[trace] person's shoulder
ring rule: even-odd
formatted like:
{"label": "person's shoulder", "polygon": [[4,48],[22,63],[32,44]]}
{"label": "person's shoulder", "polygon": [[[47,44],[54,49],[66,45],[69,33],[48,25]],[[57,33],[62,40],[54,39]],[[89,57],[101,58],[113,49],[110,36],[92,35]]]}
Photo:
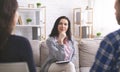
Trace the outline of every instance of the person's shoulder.
{"label": "person's shoulder", "polygon": [[75,41],[75,39],[73,35],[71,37],[72,42],[73,41]]}
{"label": "person's shoulder", "polygon": [[54,37],[48,37],[46,41],[47,44],[51,44],[52,43],[53,44],[57,42],[56,38]]}
{"label": "person's shoulder", "polygon": [[106,35],[105,37],[113,38],[117,36],[119,36],[120,38],[120,29],[117,30],[112,32]]}
{"label": "person's shoulder", "polygon": [[12,35],[11,34],[10,39],[14,41],[24,42],[28,42],[28,39],[24,37],[16,35]]}
{"label": "person's shoulder", "polygon": [[112,40],[116,40],[116,41],[120,40],[120,29],[116,30],[106,35],[103,39],[103,41],[109,41],[107,42],[111,41],[112,43]]}
{"label": "person's shoulder", "polygon": [[77,41],[75,39],[74,36],[71,36],[71,42],[73,42],[73,43]]}
{"label": "person's shoulder", "polygon": [[55,39],[55,37],[49,37],[48,36],[47,41],[54,41]]}

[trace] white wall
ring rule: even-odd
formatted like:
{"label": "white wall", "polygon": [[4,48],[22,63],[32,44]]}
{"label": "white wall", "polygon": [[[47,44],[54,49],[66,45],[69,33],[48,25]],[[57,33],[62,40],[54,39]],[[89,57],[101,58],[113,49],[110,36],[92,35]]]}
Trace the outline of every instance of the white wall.
{"label": "white wall", "polygon": [[[116,21],[114,11],[115,13],[114,6],[114,1],[116,0],[95,0],[94,7],[94,34],[96,34],[96,32],[102,32],[102,36],[104,36],[109,33],[119,28],[119,27]],[[85,7],[87,4],[87,0],[59,0],[61,1],[57,0],[40,0],[40,2],[42,2],[47,8],[47,36],[50,33],[53,26],[54,22],[56,19],[58,17],[62,15],[68,16],[70,19],[72,23],[72,9],[78,7]]]}
{"label": "white wall", "polygon": [[[68,16],[70,19],[72,24],[72,14],[73,16],[72,12],[73,8],[79,7],[83,7],[87,6],[87,1],[89,0],[33,0],[35,1],[31,0],[26,0],[28,3],[32,3],[41,2],[42,4],[42,6],[46,6],[46,21],[47,25],[46,26],[47,36],[49,35],[54,24],[54,22],[56,19],[58,17],[62,15]],[[103,36],[119,28],[119,26],[117,24],[114,13],[115,12],[114,7],[114,1],[116,0],[95,0],[94,9],[94,35],[97,32],[102,32],[102,34]],[[25,1],[25,0],[17,0],[20,2]],[[24,4],[26,4],[25,2]]]}
{"label": "white wall", "polygon": [[115,15],[115,11],[114,6],[115,0],[97,0],[95,1],[94,12],[94,32],[102,32],[102,34],[103,36],[113,31],[118,29],[119,27],[116,21]]}
{"label": "white wall", "polygon": [[39,0],[17,0],[20,7],[21,6],[28,7],[28,4],[34,4],[34,7],[36,7],[36,3],[41,1]]}
{"label": "white wall", "polygon": [[49,35],[49,33],[50,33],[55,21],[59,16],[63,15],[71,17],[71,8],[70,10],[71,7],[67,4],[66,6],[66,2],[63,1],[62,3],[62,0],[59,2],[56,0],[44,0],[46,1],[43,0],[43,3],[41,4],[45,4],[46,8],[46,16],[47,18],[46,19],[47,23],[46,21],[47,25],[47,29],[46,27],[47,31],[47,35]]}
{"label": "white wall", "polygon": [[[66,12],[64,12],[65,8],[65,7],[62,6],[64,5],[60,6],[60,3],[57,2],[57,0],[41,0],[42,3],[45,7],[46,5],[46,19],[47,23],[46,21],[47,25],[46,24],[47,28],[46,26],[47,36],[49,35],[53,26],[54,22],[59,15],[66,15]],[[68,10],[67,14],[67,16],[69,12]]]}
{"label": "white wall", "polygon": [[39,1],[43,3],[42,4],[46,6],[46,12],[47,16],[46,14],[47,18],[47,29],[46,27],[47,31],[47,36],[50,34],[51,30],[53,27],[55,20],[60,16],[64,15],[68,17],[69,17],[69,18],[71,21],[72,24],[72,14],[73,16],[72,12],[73,8],[79,7],[86,6],[86,4],[87,0],[41,0]]}

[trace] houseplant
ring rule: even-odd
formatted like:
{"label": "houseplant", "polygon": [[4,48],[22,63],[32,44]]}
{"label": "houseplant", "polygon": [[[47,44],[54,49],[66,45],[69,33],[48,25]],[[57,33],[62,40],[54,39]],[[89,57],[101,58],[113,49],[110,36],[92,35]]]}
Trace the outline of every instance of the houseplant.
{"label": "houseplant", "polygon": [[38,3],[36,3],[38,9],[41,5],[41,4],[39,1]]}
{"label": "houseplant", "polygon": [[30,22],[32,22],[32,19],[31,18],[27,18],[26,21],[28,25]]}
{"label": "houseplant", "polygon": [[98,37],[102,36],[101,35],[101,32],[97,32],[96,35]]}

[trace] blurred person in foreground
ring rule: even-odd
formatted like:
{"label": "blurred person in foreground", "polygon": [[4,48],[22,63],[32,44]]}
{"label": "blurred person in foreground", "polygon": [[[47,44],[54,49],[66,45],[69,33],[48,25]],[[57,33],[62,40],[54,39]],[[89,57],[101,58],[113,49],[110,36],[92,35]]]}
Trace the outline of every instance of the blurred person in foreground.
{"label": "blurred person in foreground", "polygon": [[[101,42],[98,50],[96,56],[95,61],[91,69],[90,68],[90,72],[120,72],[119,70],[120,68],[120,29],[117,30],[111,33],[106,36],[105,37]],[[118,24],[120,24],[120,0],[116,0],[115,4],[115,8],[116,12],[115,13]]]}
{"label": "blurred person in foreground", "polygon": [[12,32],[18,20],[18,16],[19,16],[17,11],[18,7],[18,5],[17,0],[0,0],[0,63],[5,63],[20,62],[26,62],[28,65],[29,71],[32,72],[36,72],[35,65],[34,63],[32,50],[31,46],[28,40],[28,39],[25,38],[20,36],[14,35],[12,35]]}

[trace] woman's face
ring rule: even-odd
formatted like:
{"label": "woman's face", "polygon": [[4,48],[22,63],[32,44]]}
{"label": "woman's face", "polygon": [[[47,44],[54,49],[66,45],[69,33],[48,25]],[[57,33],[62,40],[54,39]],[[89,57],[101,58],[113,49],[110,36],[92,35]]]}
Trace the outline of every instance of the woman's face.
{"label": "woman's face", "polygon": [[66,32],[68,29],[68,21],[65,19],[61,19],[58,25],[58,31],[59,33],[64,32]]}

